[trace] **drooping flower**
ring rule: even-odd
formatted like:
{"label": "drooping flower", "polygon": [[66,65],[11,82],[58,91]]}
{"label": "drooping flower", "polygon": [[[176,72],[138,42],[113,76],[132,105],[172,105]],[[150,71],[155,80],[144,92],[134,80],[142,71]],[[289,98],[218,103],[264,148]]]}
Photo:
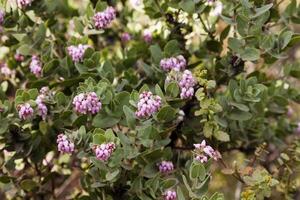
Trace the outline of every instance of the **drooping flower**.
{"label": "drooping flower", "polygon": [[73,62],[79,62],[83,61],[84,54],[86,50],[89,46],[90,45],[85,45],[79,44],[78,46],[74,46],[74,45],[68,47],[67,50],[69,55],[72,59]]}
{"label": "drooping flower", "polygon": [[72,154],[70,153],[74,152],[74,147],[75,147],[74,143],[69,140],[67,136],[63,134],[59,134],[57,137],[57,143],[58,151],[62,153],[67,153]]}
{"label": "drooping flower", "polygon": [[31,60],[30,67],[29,65],[30,70],[37,78],[41,77],[42,73],[42,63],[39,58],[38,56],[34,55],[33,55]]}
{"label": "drooping flower", "polygon": [[17,0],[17,3],[19,7],[23,9],[27,7],[28,6],[30,6],[33,1],[34,0]]}
{"label": "drooping flower", "polygon": [[176,200],[177,199],[177,195],[176,191],[172,190],[168,190],[164,192],[163,196],[164,200]]}
{"label": "drooping flower", "polygon": [[111,142],[109,143],[102,143],[104,144],[94,146],[94,151],[96,155],[96,157],[98,160],[107,161],[109,159],[116,148],[116,147],[115,143]]}
{"label": "drooping flower", "polygon": [[143,38],[146,43],[151,43],[152,41],[152,33],[147,29],[145,30],[144,30],[143,34]]}
{"label": "drooping flower", "polygon": [[109,7],[104,10],[105,11],[99,12],[97,12],[93,17],[94,24],[96,29],[102,29],[107,28],[112,21],[116,18],[116,11],[113,7]]}
{"label": "drooping flower", "polygon": [[213,158],[215,160],[217,160],[221,158],[221,154],[217,151],[212,148],[211,146],[207,145],[205,140],[204,140],[199,144],[194,144],[195,150],[196,155],[195,160],[200,161],[202,163],[206,163],[208,161],[208,157]]}
{"label": "drooping flower", "polygon": [[131,39],[131,35],[129,33],[125,32],[121,34],[121,41],[125,43],[126,42],[130,41]]}
{"label": "drooping flower", "polygon": [[185,70],[182,75],[181,80],[180,79],[179,84],[181,91],[180,95],[181,99],[186,99],[191,98],[194,94],[194,87],[196,84],[196,82],[190,70]]}
{"label": "drooping flower", "polygon": [[176,71],[180,71],[185,69],[187,63],[186,62],[185,58],[181,55],[180,55],[176,57],[165,58],[160,61],[160,67],[165,71],[171,71],[172,69]]}
{"label": "drooping flower", "polygon": [[81,114],[94,114],[98,113],[101,109],[102,105],[96,93],[94,92],[91,92],[87,93],[81,93],[75,96],[73,100],[73,105],[76,111],[77,112]]}
{"label": "drooping flower", "polygon": [[159,166],[159,171],[162,173],[167,174],[174,170],[174,166],[172,162],[170,161],[163,161],[159,163],[158,168]]}
{"label": "drooping flower", "polygon": [[25,120],[29,119],[33,117],[34,111],[30,104],[29,103],[26,103],[22,104],[18,106],[18,110],[19,118],[23,120]]}
{"label": "drooping flower", "polygon": [[139,118],[145,118],[149,117],[153,114],[158,111],[161,106],[161,98],[157,95],[153,95],[152,92],[148,91],[144,91],[141,95],[140,93],[138,105],[137,103],[138,108],[135,114]]}

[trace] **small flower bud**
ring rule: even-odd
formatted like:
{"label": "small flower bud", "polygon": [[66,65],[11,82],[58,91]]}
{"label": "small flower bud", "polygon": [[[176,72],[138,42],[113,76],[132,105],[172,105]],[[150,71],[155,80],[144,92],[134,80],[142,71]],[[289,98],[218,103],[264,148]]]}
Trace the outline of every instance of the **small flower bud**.
{"label": "small flower bud", "polygon": [[24,61],[24,56],[22,54],[16,53],[14,56],[14,57],[17,62],[21,62]]}
{"label": "small flower bud", "polygon": [[121,41],[125,43],[126,42],[130,41],[131,39],[131,35],[129,33],[125,32],[123,33],[122,33],[121,37]]}
{"label": "small flower bud", "polygon": [[15,74],[15,70],[11,70],[7,65],[5,62],[4,64],[0,64],[0,74],[2,77],[9,78],[13,77]]}

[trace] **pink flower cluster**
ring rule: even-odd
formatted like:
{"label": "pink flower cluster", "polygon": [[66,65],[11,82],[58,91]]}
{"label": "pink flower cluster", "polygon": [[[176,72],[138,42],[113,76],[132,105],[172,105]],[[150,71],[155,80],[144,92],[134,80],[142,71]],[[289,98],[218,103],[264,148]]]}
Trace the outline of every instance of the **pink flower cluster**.
{"label": "pink flower cluster", "polygon": [[98,160],[107,161],[116,148],[115,143],[111,142],[109,143],[104,143],[100,145],[98,145],[94,147],[94,151]]}
{"label": "pink flower cluster", "polygon": [[176,57],[165,58],[160,61],[160,67],[165,71],[171,71],[173,68],[176,71],[180,71],[185,69],[187,63],[185,59],[182,55],[179,55]]}
{"label": "pink flower cluster", "polygon": [[121,41],[123,42],[127,42],[131,40],[131,35],[129,33],[125,32],[121,34]]}
{"label": "pink flower cluster", "polygon": [[73,100],[73,105],[76,111],[77,112],[83,114],[89,114],[87,113],[95,114],[99,112],[102,106],[102,105],[96,93],[94,92],[91,92],[87,93],[81,93],[75,96]]}
{"label": "pink flower cluster", "polygon": [[221,158],[221,154],[217,151],[212,148],[211,146],[207,145],[205,140],[204,140],[199,144],[194,144],[196,156],[195,158],[196,160],[201,162],[202,163],[206,163],[208,161],[208,157],[213,158],[215,160],[217,160]]}
{"label": "pink flower cluster", "polygon": [[34,1],[32,0],[17,0],[17,3],[19,7],[24,8],[30,5],[32,5],[30,4]]}
{"label": "pink flower cluster", "polygon": [[182,75],[181,80],[180,79],[179,84],[181,91],[180,95],[181,99],[186,99],[191,98],[194,94],[194,88],[193,88],[196,84],[196,82],[190,70],[185,70]]}
{"label": "pink flower cluster", "polygon": [[72,58],[73,62],[79,62],[83,61],[83,59],[85,51],[89,46],[90,45],[85,45],[79,44],[78,46],[74,46],[74,45],[68,47],[67,50],[70,57]]}
{"label": "pink flower cluster", "polygon": [[57,137],[57,143],[58,151],[62,153],[67,153],[72,154],[70,153],[74,152],[74,147],[75,147],[74,143],[69,140],[67,136],[63,134],[59,134]]}
{"label": "pink flower cluster", "polygon": [[31,62],[29,67],[31,72],[38,78],[39,77],[41,77],[42,71],[42,64],[38,56],[34,55],[33,54]]}
{"label": "pink flower cluster", "polygon": [[42,89],[41,87],[40,93],[37,98],[36,100],[38,112],[38,115],[42,117],[43,120],[45,120],[48,112],[48,109],[45,103],[45,100],[47,96],[47,94],[49,90],[49,88],[47,87],[43,87]]}
{"label": "pink flower cluster", "polygon": [[145,30],[143,33],[143,38],[146,43],[151,43],[152,41],[152,34],[149,30]]}
{"label": "pink flower cluster", "polygon": [[2,25],[4,21],[5,13],[4,11],[0,10],[0,25]]}
{"label": "pink flower cluster", "polygon": [[30,104],[29,103],[25,103],[18,106],[18,111],[19,117],[21,120],[25,120],[29,119],[33,117],[34,111]]}
{"label": "pink flower cluster", "polygon": [[177,195],[176,191],[172,190],[168,190],[164,192],[163,196],[164,200],[176,200],[177,199]]}
{"label": "pink flower cluster", "polygon": [[145,118],[149,117],[154,113],[158,111],[161,106],[161,97],[160,97],[157,95],[153,95],[152,92],[148,91],[145,91],[139,95],[139,101],[137,105],[138,107],[137,112],[136,110],[135,115],[139,118]]}
{"label": "pink flower cluster", "polygon": [[94,24],[97,30],[98,29],[102,29],[107,28],[110,23],[115,19],[116,15],[116,10],[112,7],[108,7],[102,12],[97,12],[93,17]]}
{"label": "pink flower cluster", "polygon": [[167,174],[174,170],[174,166],[172,162],[170,161],[163,161],[159,163],[158,168],[159,166],[159,171],[162,173]]}

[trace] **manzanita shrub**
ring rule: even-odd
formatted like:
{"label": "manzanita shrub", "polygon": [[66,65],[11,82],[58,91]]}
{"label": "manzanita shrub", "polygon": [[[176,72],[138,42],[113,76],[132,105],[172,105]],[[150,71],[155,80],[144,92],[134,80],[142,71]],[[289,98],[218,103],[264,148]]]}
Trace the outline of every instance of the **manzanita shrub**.
{"label": "manzanita shrub", "polygon": [[297,121],[297,105],[300,101],[299,81],[300,75],[297,53],[299,38],[296,25],[300,23],[300,5],[294,0],[121,0],[1,0],[0,22],[1,26],[0,69],[0,199],[18,199],[139,200],[211,200],[234,199],[252,200],[273,199],[300,199],[299,165],[300,161],[300,125]]}

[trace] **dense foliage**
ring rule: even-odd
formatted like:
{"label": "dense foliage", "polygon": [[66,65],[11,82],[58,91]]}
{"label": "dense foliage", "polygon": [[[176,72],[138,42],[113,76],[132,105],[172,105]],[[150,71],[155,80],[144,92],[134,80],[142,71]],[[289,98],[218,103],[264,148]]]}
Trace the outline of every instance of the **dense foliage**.
{"label": "dense foliage", "polygon": [[108,199],[149,200],[153,199],[176,200],[210,200],[233,199],[253,200],[272,199],[300,199],[300,178],[299,173],[300,151],[300,127],[297,123],[297,105],[300,101],[299,81],[300,73],[296,52],[300,38],[295,27],[300,23],[300,6],[296,1],[268,0],[108,0],[1,0],[0,19],[1,29],[0,66],[0,199],[74,199],[83,200]]}

